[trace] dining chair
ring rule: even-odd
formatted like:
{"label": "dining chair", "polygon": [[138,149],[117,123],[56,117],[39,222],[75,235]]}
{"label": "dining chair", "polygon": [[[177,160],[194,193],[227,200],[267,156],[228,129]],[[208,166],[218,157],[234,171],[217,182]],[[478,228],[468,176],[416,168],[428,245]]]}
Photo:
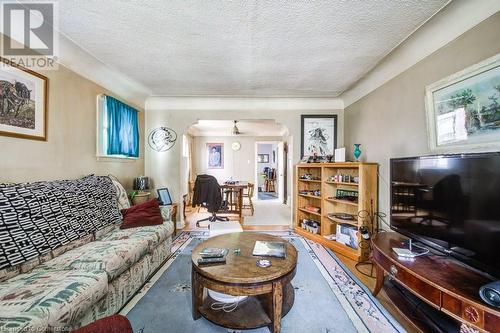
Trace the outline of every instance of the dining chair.
{"label": "dining chair", "polygon": [[252,199],[254,194],[254,192],[255,184],[251,183],[248,183],[248,187],[243,192],[243,200],[246,198],[248,198],[248,203],[243,202],[243,204],[242,208],[244,209],[246,208],[251,210],[251,214],[254,215],[254,207]]}

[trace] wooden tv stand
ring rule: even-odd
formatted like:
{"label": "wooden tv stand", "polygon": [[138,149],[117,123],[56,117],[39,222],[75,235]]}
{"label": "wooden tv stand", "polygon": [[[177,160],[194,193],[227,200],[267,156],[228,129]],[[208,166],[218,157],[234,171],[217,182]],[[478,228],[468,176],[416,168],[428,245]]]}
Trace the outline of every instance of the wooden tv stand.
{"label": "wooden tv stand", "polygon": [[[407,238],[395,232],[384,232],[377,235],[372,239],[373,253],[373,259],[377,272],[377,283],[372,295],[376,296],[383,286],[385,275],[406,288],[413,294],[434,308],[450,316],[464,325],[479,332],[500,332],[500,309],[492,307],[481,300],[479,296],[479,288],[483,285],[493,281],[488,277],[450,257],[435,255],[428,255],[408,260],[400,260],[392,250],[393,247],[403,247],[402,244]],[[387,294],[404,316],[411,321],[413,316],[409,313],[404,313],[405,306],[399,305],[393,293],[388,291]],[[418,323],[414,322],[415,326],[419,327]]]}

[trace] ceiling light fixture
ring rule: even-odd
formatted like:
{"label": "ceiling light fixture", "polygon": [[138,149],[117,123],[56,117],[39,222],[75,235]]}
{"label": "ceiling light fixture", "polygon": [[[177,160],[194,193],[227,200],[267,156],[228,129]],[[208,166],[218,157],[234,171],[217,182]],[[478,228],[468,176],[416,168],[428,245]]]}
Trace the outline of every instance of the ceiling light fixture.
{"label": "ceiling light fixture", "polygon": [[232,134],[234,135],[238,135],[241,134],[238,127],[237,126],[237,120],[234,120],[234,125],[232,130]]}

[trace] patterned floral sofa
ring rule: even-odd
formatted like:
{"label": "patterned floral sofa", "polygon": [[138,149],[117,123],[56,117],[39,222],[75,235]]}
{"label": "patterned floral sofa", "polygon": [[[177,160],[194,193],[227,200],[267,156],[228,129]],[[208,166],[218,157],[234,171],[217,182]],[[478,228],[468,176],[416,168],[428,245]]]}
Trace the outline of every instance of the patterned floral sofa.
{"label": "patterned floral sofa", "polygon": [[149,226],[121,230],[118,224],[113,224],[19,265],[0,270],[0,332],[60,332],[69,331],[104,317],[117,313],[170,254],[174,224],[163,213],[164,225]]}

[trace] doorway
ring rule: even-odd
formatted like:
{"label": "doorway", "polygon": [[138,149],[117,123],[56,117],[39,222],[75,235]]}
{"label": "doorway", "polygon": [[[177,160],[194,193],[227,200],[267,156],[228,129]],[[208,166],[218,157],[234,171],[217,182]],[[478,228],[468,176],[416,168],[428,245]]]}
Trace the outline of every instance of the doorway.
{"label": "doorway", "polygon": [[258,141],[255,145],[256,159],[255,178],[256,188],[255,199],[259,201],[270,201],[283,202],[285,185],[284,176],[285,163],[284,158],[284,145],[283,141]]}
{"label": "doorway", "polygon": [[[283,204],[286,199],[286,168],[290,167],[284,154],[285,141],[291,139],[286,128],[273,120],[200,120],[191,125],[184,135],[183,146],[183,162],[181,166],[181,189],[187,198],[186,221],[187,227],[205,216],[207,210],[191,207],[189,199],[193,197],[194,181],[198,175],[207,174],[215,177],[218,183],[222,186],[230,184],[244,186],[242,210],[239,217],[232,214],[219,212],[228,216],[231,220],[238,219],[244,228],[267,227],[289,227],[291,223],[291,207]],[[220,147],[220,165],[213,167],[208,148],[215,146]],[[252,187],[252,201],[247,197]]]}

